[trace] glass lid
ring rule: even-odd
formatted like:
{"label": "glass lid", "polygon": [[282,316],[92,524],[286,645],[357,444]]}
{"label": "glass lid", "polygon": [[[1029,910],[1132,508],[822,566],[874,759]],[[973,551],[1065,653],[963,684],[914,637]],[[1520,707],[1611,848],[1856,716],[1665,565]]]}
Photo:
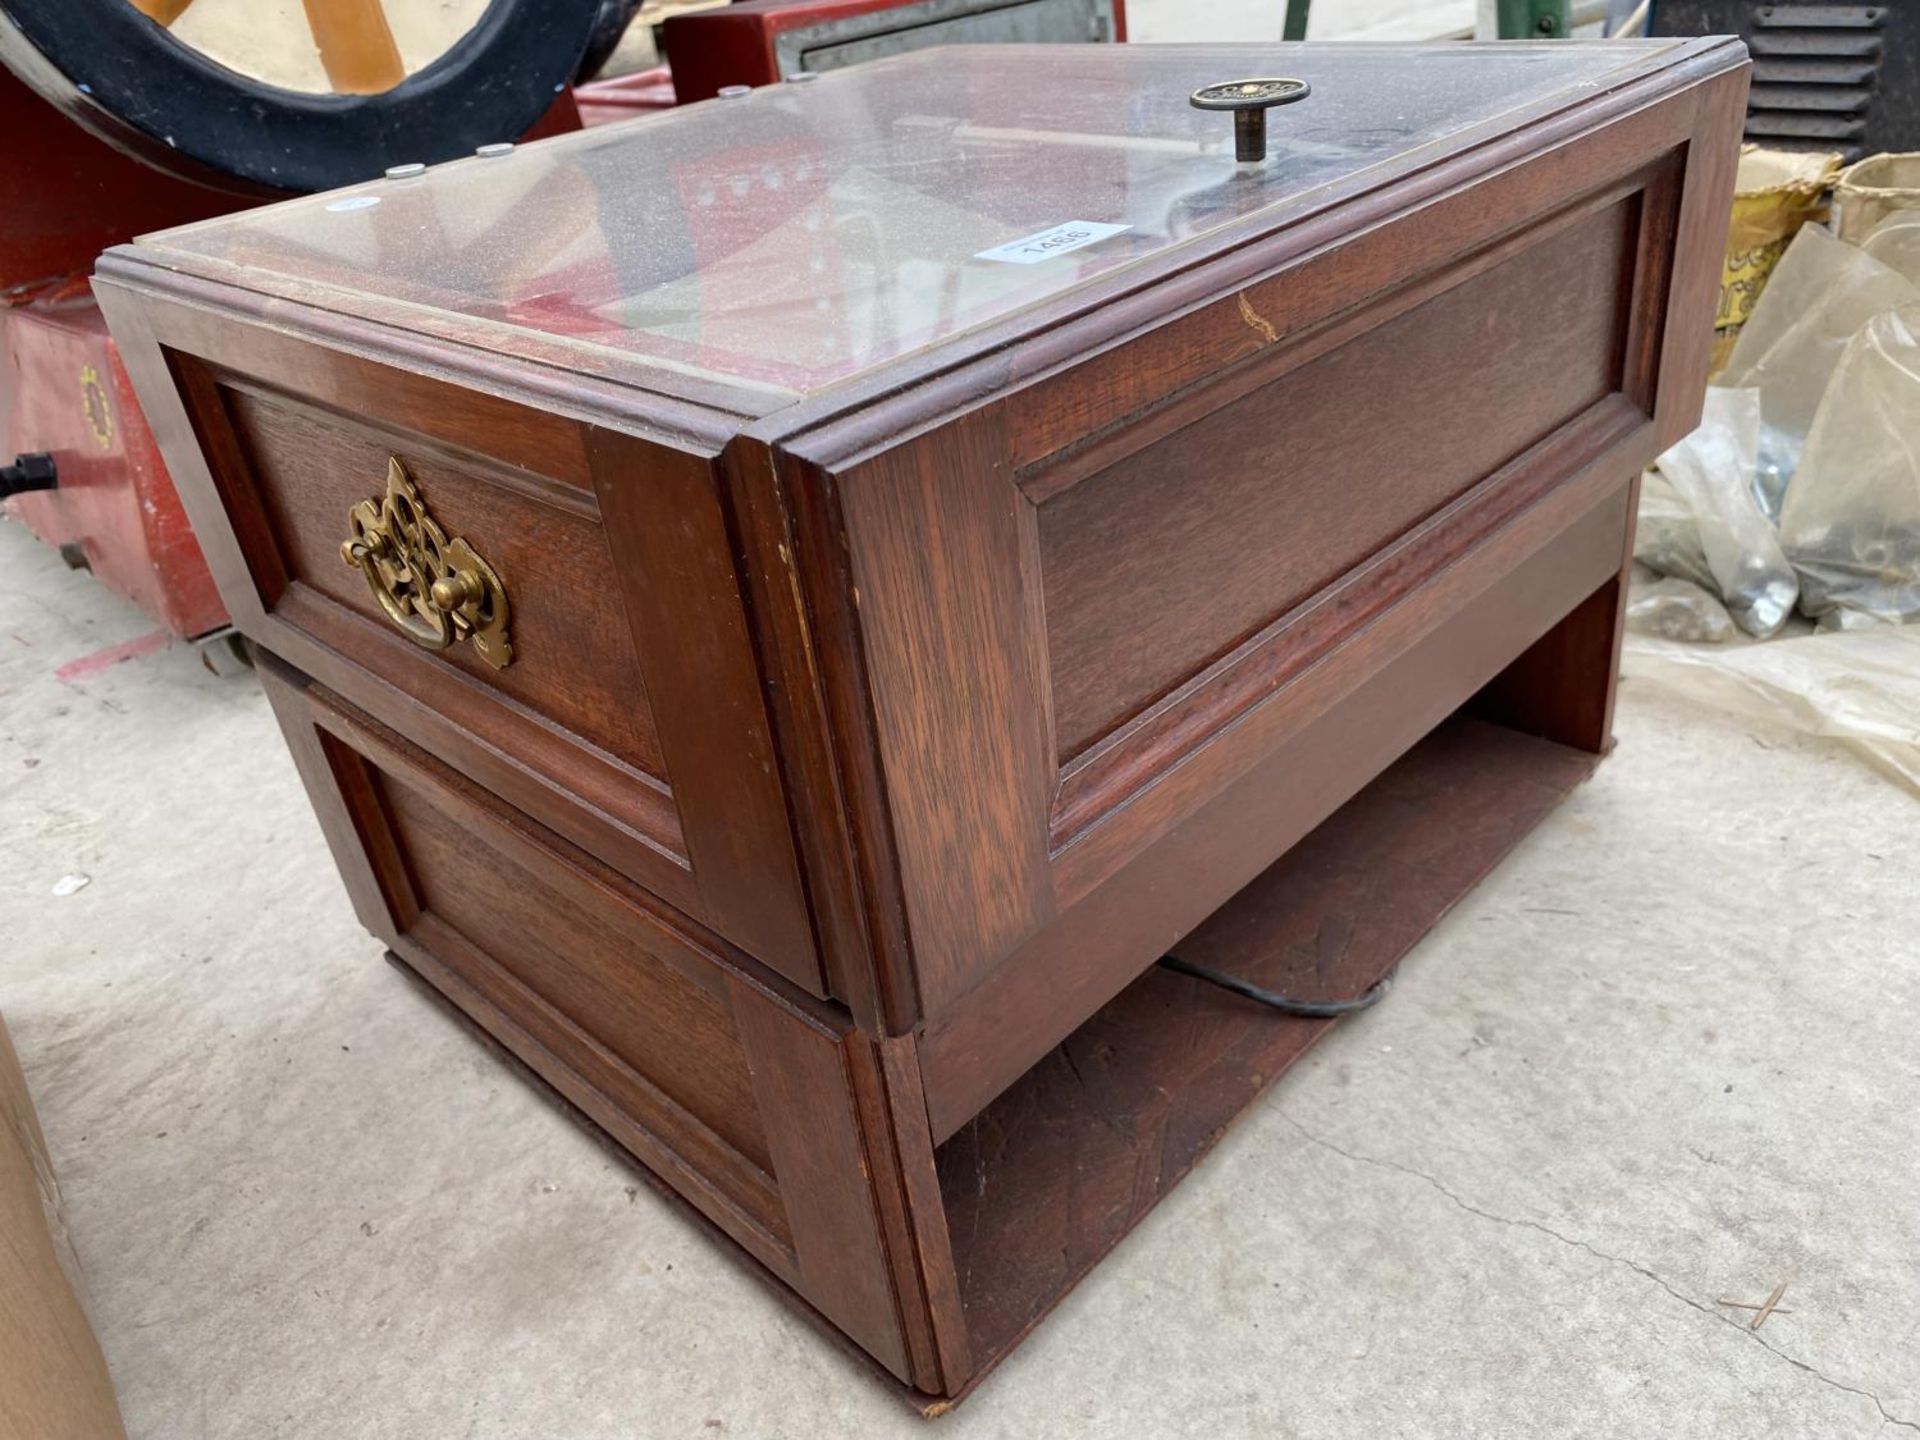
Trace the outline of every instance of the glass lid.
{"label": "glass lid", "polygon": [[[141,241],[265,291],[291,281],[439,312],[435,328],[509,351],[529,334],[585,370],[631,373],[635,363],[778,393],[807,394],[1263,212],[1304,209],[1374,169],[1455,150],[1516,112],[1572,103],[1626,80],[1676,41],[1424,45],[1003,45],[935,49],[663,113],[174,230]],[[1192,92],[1225,80],[1279,75],[1308,81],[1308,97],[1266,111],[1267,153],[1261,162],[1235,162],[1235,114],[1193,107]]]}

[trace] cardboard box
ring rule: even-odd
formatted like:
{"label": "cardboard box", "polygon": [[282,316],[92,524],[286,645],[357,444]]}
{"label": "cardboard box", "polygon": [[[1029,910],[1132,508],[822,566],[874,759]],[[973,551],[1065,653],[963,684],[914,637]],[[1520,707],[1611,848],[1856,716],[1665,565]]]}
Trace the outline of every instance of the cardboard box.
{"label": "cardboard box", "polygon": [[59,1191],[18,1060],[4,1025],[0,1021],[0,1440],[124,1440],[124,1431],[102,1353],[78,1296],[77,1271],[62,1221]]}

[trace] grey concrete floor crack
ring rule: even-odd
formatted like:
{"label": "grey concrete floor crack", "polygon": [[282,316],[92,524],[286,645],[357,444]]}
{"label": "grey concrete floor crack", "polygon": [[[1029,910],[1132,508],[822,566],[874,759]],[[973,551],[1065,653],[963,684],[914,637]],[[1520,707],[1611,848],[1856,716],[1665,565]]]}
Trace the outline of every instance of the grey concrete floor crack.
{"label": "grey concrete floor crack", "polygon": [[1815,1367],[1784,1352],[1745,1323],[1683,1293],[1651,1269],[1630,1258],[1606,1252],[1581,1239],[1564,1234],[1539,1221],[1494,1213],[1471,1203],[1433,1175],[1399,1162],[1349,1151],[1316,1133],[1283,1110],[1276,1110],[1281,1119],[1312,1144],[1356,1164],[1398,1173],[1424,1183],[1463,1211],[1496,1224],[1533,1230],[1571,1248],[1576,1249],[1604,1262],[1625,1267],[1690,1308],[1730,1328],[1794,1368],[1839,1391],[1872,1402],[1885,1424],[1920,1433],[1920,1423],[1895,1414],[1871,1391],[1837,1380]]}

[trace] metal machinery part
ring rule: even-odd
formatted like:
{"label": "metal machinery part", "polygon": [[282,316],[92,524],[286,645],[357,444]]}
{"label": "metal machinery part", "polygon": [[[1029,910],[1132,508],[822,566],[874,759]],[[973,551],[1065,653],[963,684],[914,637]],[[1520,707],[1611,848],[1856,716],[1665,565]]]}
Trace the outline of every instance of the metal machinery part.
{"label": "metal machinery part", "polygon": [[1894,4],[1790,4],[1756,0],[1653,0],[1650,31],[1657,35],[1740,34],[1752,51],[1753,69],[1745,138],[1773,149],[1839,151],[1849,160],[1877,152],[1920,150],[1920,7]]}
{"label": "metal machinery part", "polygon": [[732,4],[668,16],[663,32],[675,92],[680,104],[710,98],[731,84],[763,85],[937,45],[997,43],[1103,43],[1125,39],[1124,4],[1117,0],[878,0],[738,0]]}
{"label": "metal machinery part", "polygon": [[1570,0],[1499,0],[1497,11],[1499,37],[1503,39],[1527,38],[1536,39],[1567,38],[1572,32],[1573,23]]}
{"label": "metal machinery part", "polygon": [[542,119],[574,75],[590,43],[605,43],[608,0],[492,0],[473,27],[430,64],[377,94],[313,94],[263,83],[206,58],[125,0],[0,0],[0,62],[63,114],[95,135],[168,173],[247,195],[313,191],[362,181],[399,162],[451,160],[486,142],[520,136]]}

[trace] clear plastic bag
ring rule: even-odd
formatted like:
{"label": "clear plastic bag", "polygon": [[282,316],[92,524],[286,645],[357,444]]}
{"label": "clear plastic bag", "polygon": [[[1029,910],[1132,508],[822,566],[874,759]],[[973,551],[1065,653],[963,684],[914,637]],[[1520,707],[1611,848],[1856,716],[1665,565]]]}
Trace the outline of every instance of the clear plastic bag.
{"label": "clear plastic bag", "polygon": [[1629,634],[1624,647],[1623,670],[1630,683],[1650,683],[1743,716],[1789,725],[1802,733],[1835,739],[1920,796],[1920,627],[1879,625],[1866,630],[1789,636],[1764,644],[1699,646]]}
{"label": "clear plastic bag", "polygon": [[1635,561],[1660,576],[1675,578],[1716,592],[1717,584],[1701,547],[1698,524],[1690,506],[1657,469],[1645,473],[1640,491],[1634,546]]}
{"label": "clear plastic bag", "polygon": [[1858,243],[1861,250],[1916,284],[1920,284],[1920,210],[1904,210],[1890,216],[1864,236]]}
{"label": "clear plastic bag", "polygon": [[1817,414],[1781,517],[1781,543],[1801,578],[1805,613],[1819,618],[1841,609],[1888,622],[1920,618],[1920,307],[1875,316],[1863,326],[1844,351]]}
{"label": "clear plastic bag", "polygon": [[1789,616],[1798,597],[1798,582],[1772,525],[1755,496],[1762,398],[1757,390],[1713,387],[1708,390],[1701,426],[1658,458],[1657,471],[1686,505],[1698,528],[1699,543],[1716,592],[1742,630],[1761,638],[1774,634]]}
{"label": "clear plastic bag", "polygon": [[1764,464],[1761,494],[1775,496],[1774,511],[1796,468],[1804,442],[1833,372],[1850,338],[1877,313],[1920,302],[1920,286],[1864,251],[1840,240],[1821,226],[1807,225],[1800,230],[1772,275],[1717,382],[1726,387],[1760,390]]}
{"label": "clear plastic bag", "polygon": [[1643,576],[1636,572],[1630,591],[1625,616],[1627,627],[1635,633],[1674,641],[1725,643],[1736,631],[1725,607],[1714,595],[1694,582],[1670,576]]}
{"label": "clear plastic bag", "polygon": [[1836,214],[1835,230],[1848,244],[1863,245],[1868,235],[1891,219],[1920,213],[1920,153],[1880,153],[1857,162],[1838,175],[1835,186]]}

